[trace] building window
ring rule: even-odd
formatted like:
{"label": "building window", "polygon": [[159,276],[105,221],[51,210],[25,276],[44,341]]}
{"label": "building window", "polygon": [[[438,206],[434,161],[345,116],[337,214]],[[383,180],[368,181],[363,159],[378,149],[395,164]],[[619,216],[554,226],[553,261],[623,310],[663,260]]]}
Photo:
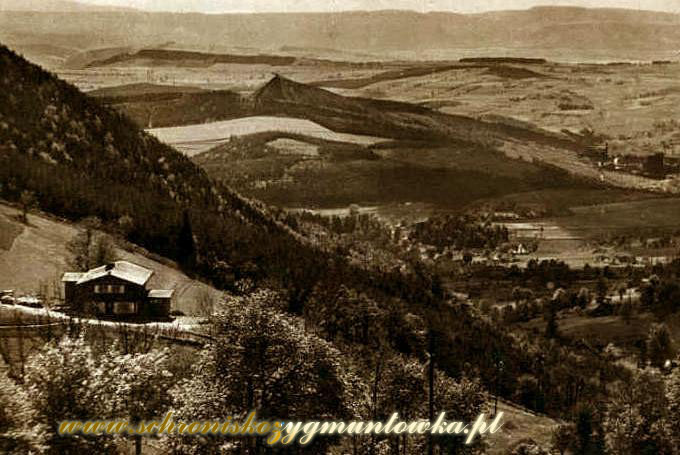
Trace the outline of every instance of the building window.
{"label": "building window", "polygon": [[114,310],[114,314],[120,315],[129,314],[137,314],[137,303],[131,302],[115,302],[113,310]]}
{"label": "building window", "polygon": [[94,285],[94,294],[125,294],[125,285]]}
{"label": "building window", "polygon": [[105,314],[106,312],[106,304],[103,302],[98,302],[96,305],[96,307],[97,313],[101,314]]}

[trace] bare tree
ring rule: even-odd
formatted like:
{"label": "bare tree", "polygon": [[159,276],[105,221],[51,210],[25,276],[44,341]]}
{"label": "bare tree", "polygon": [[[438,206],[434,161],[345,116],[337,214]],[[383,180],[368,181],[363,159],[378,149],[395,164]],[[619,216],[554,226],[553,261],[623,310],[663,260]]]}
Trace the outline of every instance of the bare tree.
{"label": "bare tree", "polygon": [[203,288],[199,293],[196,299],[197,306],[197,310],[200,315],[205,317],[209,317],[213,314],[213,310],[216,303],[215,295],[209,289]]}
{"label": "bare tree", "polygon": [[111,237],[106,234],[102,233],[98,230],[101,226],[101,221],[95,217],[86,218],[82,223],[84,230],[78,234],[68,243],[67,247],[72,255],[71,265],[75,270],[82,271],[86,271],[97,266],[115,261],[117,257],[114,243]]}
{"label": "bare tree", "polygon": [[28,223],[28,218],[27,216],[29,211],[37,206],[37,199],[34,192],[27,190],[25,190],[21,193],[19,201],[21,206],[22,212],[22,220],[24,223]]}

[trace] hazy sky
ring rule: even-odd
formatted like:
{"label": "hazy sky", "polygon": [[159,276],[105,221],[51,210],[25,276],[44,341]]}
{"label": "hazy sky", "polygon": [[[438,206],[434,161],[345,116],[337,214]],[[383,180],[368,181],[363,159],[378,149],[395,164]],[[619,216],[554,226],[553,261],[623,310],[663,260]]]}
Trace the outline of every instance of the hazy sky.
{"label": "hazy sky", "polygon": [[466,13],[510,9],[525,9],[538,5],[561,5],[595,7],[615,7],[675,12],[680,14],[680,0],[80,0],[81,3],[105,5],[127,6],[145,10],[162,11],[189,11],[211,13],[234,12],[279,12],[364,10],[373,9],[409,9],[419,11],[450,11]]}

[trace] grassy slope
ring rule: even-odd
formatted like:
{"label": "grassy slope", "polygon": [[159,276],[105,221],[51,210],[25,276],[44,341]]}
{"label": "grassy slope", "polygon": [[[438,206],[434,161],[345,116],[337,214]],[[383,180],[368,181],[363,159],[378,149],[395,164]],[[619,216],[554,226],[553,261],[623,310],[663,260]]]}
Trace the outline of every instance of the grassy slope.
{"label": "grassy slope", "polygon": [[[71,257],[65,245],[79,232],[79,228],[71,223],[40,215],[29,215],[29,225],[25,226],[17,220],[18,210],[3,204],[0,208],[0,225],[5,233],[10,230],[14,233],[12,241],[0,243],[0,289],[13,289],[20,293],[31,294],[39,291],[42,283],[49,286],[56,282],[61,286],[60,279],[62,273],[69,270],[68,263]],[[120,259],[130,261],[155,271],[149,283],[149,288],[168,288],[177,290],[173,300],[172,309],[181,311],[188,315],[197,313],[196,301],[205,291],[218,296],[218,291],[198,281],[190,279],[167,260],[158,261],[145,254],[138,248],[134,251],[118,248],[117,253]]]}
{"label": "grassy slope", "polygon": [[589,207],[579,207],[573,209],[574,215],[568,219],[562,220],[565,227],[576,230],[583,230],[593,234],[610,232],[614,230],[622,233],[653,229],[660,231],[677,231],[680,224],[680,198],[659,198],[651,200],[618,202]]}
{"label": "grassy slope", "polygon": [[543,447],[550,447],[551,432],[559,422],[546,416],[534,414],[516,406],[511,405],[505,402],[499,402],[498,406],[498,410],[504,412],[504,425],[500,432],[490,436],[483,436],[488,445],[486,453],[489,455],[506,455],[511,447],[521,440],[529,438],[535,441]]}

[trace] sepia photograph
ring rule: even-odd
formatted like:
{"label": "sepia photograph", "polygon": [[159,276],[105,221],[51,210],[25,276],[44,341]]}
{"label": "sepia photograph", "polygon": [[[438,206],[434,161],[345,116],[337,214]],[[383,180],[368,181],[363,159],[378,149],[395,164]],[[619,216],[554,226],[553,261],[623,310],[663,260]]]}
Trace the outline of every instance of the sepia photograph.
{"label": "sepia photograph", "polygon": [[0,455],[680,455],[680,0],[0,0]]}

